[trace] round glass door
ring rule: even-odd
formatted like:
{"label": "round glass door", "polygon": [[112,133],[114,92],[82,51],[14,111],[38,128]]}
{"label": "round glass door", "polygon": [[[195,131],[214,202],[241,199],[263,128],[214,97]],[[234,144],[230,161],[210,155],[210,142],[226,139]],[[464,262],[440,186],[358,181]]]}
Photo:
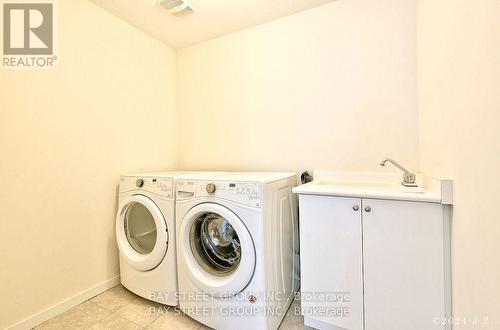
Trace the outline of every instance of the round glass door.
{"label": "round glass door", "polygon": [[178,259],[179,267],[185,267],[187,275],[202,292],[217,297],[227,297],[241,292],[252,279],[256,263],[254,242],[245,224],[234,212],[221,205],[213,203],[202,203],[191,208],[183,217],[179,225],[178,248],[179,255]]}
{"label": "round glass door", "polygon": [[136,269],[142,271],[151,270],[160,264],[166,253],[168,245],[168,234],[166,222],[161,211],[153,201],[144,195],[133,195],[126,198],[121,202],[117,216],[116,227],[116,236],[121,255],[128,263]]}
{"label": "round glass door", "polygon": [[141,254],[148,254],[152,252],[156,243],[157,228],[153,216],[143,204],[136,202],[129,206],[125,216],[124,227],[126,237],[129,243],[134,250]]}
{"label": "round glass door", "polygon": [[191,249],[197,262],[207,271],[215,275],[222,275],[230,273],[238,267],[241,259],[241,245],[240,240],[235,230],[228,220],[216,213],[207,212],[200,215],[193,223],[190,230],[190,235]]}

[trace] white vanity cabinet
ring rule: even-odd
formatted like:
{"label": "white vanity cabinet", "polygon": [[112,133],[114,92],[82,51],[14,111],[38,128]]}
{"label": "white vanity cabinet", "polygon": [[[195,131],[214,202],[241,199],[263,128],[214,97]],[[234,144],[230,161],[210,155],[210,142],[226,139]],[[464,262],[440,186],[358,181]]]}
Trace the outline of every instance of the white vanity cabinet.
{"label": "white vanity cabinet", "polygon": [[[321,329],[380,330],[420,330],[447,329],[443,321],[450,313],[449,270],[449,206],[438,202],[390,200],[386,199],[306,194],[299,193],[300,218],[301,276],[302,306],[306,325]],[[347,297],[346,301],[324,298],[329,294]]]}

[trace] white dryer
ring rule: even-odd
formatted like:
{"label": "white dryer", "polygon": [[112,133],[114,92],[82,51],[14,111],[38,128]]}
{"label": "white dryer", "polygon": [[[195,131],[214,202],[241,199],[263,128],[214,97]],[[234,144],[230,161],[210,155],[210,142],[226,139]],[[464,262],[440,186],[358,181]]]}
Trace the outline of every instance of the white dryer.
{"label": "white dryer", "polygon": [[299,283],[294,274],[294,253],[297,249],[297,205],[290,190],[296,185],[296,173],[220,173],[208,175],[198,175],[185,180],[179,180],[176,189],[176,199],[177,253],[179,282],[179,305],[182,311],[207,326],[218,329],[277,329],[293,299]]}
{"label": "white dryer", "polygon": [[185,178],[190,173],[182,172],[167,172],[159,173],[125,175],[120,178],[119,195],[119,204],[116,221],[116,237],[119,251],[121,283],[132,292],[147,299],[174,306],[178,305],[175,232],[175,186],[177,178],[183,174]]}

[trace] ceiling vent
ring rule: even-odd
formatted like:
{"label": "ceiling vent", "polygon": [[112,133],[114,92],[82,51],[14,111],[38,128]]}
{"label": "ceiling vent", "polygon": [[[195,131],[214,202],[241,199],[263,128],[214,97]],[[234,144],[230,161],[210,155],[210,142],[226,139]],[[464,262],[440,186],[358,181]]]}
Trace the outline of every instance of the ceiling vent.
{"label": "ceiling vent", "polygon": [[159,0],[159,4],[164,8],[168,10],[172,15],[177,16],[182,16],[193,13],[195,11],[194,10],[191,4],[186,0]]}

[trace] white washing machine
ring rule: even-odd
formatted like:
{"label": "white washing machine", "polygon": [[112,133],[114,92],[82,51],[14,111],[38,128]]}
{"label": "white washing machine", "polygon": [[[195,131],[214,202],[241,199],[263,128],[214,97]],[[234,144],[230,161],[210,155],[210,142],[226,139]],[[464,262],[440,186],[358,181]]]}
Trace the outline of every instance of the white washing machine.
{"label": "white washing machine", "polygon": [[179,282],[179,305],[182,311],[207,326],[218,329],[277,329],[293,299],[298,286],[298,279],[294,275],[295,254],[298,245],[297,206],[291,192],[297,181],[295,173],[221,173],[208,175],[204,174],[178,181],[176,193],[177,254]]}
{"label": "white washing machine", "polygon": [[119,250],[121,283],[132,292],[147,299],[174,306],[178,305],[177,292],[178,288],[176,262],[175,225],[175,188],[176,180],[181,176],[190,176],[185,172],[167,172],[159,173],[125,175],[120,178],[119,195],[119,204],[116,222],[116,237]]}

